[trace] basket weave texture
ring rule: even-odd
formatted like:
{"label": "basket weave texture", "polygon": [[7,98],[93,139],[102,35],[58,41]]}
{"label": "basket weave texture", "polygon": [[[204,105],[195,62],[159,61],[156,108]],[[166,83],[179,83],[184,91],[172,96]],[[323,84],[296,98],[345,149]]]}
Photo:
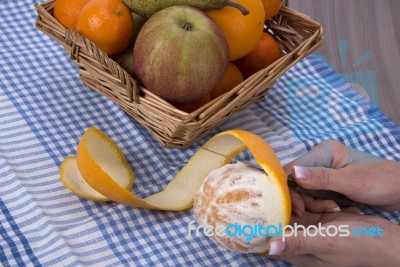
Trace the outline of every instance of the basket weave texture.
{"label": "basket weave texture", "polygon": [[256,102],[263,98],[266,91],[274,85],[275,81],[297,62],[320,47],[323,42],[323,30],[321,25],[307,16],[288,7],[288,0],[283,0],[279,14],[266,22],[266,27],[272,32],[279,44],[284,56],[271,65],[250,77],[230,91],[215,99],[193,112],[187,113],[176,108],[166,101],[152,93],[141,85],[138,81],[116,62],[101,51],[89,40],[76,32],[65,28],[53,16],[54,0],[50,0],[41,4],[35,4],[38,15],[35,25],[38,29],[58,42],[70,55],[71,60],[78,66],[81,79],[86,86],[108,97],[121,107],[128,115],[148,129],[157,140],[165,147],[187,148],[235,113],[252,103]]}

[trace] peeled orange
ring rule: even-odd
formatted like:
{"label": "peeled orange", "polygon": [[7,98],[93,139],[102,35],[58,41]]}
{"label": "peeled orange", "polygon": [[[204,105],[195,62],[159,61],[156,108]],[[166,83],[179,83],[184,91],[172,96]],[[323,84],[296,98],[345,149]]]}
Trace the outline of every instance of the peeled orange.
{"label": "peeled orange", "polygon": [[[288,224],[288,219],[286,209],[281,207],[287,199],[282,194],[280,186],[264,172],[240,163],[226,165],[210,173],[204,181],[197,195],[193,206],[196,219],[199,224],[206,228],[231,230],[230,234],[226,233],[220,236],[216,235],[212,236],[213,240],[221,246],[231,250],[239,251],[249,253],[258,253],[265,252],[267,248],[267,236],[262,235],[253,229],[261,226],[265,228],[271,225],[278,229],[279,224]],[[237,226],[246,231],[237,229]]]}

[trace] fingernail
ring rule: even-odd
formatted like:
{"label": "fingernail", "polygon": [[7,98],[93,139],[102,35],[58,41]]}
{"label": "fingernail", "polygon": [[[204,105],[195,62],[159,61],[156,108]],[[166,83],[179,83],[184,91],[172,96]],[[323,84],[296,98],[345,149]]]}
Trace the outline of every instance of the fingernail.
{"label": "fingernail", "polygon": [[330,213],[332,213],[341,212],[341,208],[340,207],[336,207],[334,208],[330,208],[325,210],[325,212]]}
{"label": "fingernail", "polygon": [[279,255],[283,253],[286,247],[286,243],[281,240],[274,240],[270,245],[269,251],[269,255]]}
{"label": "fingernail", "polygon": [[294,166],[293,169],[294,169],[295,177],[298,179],[303,179],[301,180],[309,179],[310,177],[310,172],[307,168],[300,166]]}

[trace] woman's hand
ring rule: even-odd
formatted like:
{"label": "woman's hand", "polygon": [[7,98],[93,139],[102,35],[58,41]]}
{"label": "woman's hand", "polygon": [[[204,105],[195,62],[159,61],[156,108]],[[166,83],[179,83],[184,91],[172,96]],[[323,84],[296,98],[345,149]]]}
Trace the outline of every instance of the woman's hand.
{"label": "woman's hand", "polygon": [[[306,211],[301,217],[291,223],[297,223],[306,227],[312,225],[316,226],[320,224],[320,231],[314,237],[315,229],[310,231],[311,235],[304,236],[305,231],[297,230],[297,236],[286,236],[284,241],[279,237],[273,237],[268,242],[269,252],[268,257],[283,260],[291,263],[297,266],[400,266],[399,242],[400,238],[400,226],[394,224],[382,218],[353,213],[353,209],[345,212],[314,214]],[[336,229],[343,229],[335,235],[328,236],[326,228],[330,228],[329,233],[333,234]],[[338,235],[342,232],[342,236]],[[348,232],[344,231],[346,228]]]}
{"label": "woman's hand", "polygon": [[[322,189],[334,191],[344,194],[349,198],[355,201],[373,206],[382,210],[389,211],[400,210],[400,163],[377,157],[367,153],[352,149],[336,141],[324,141],[317,146],[311,151],[295,160],[285,167],[285,171],[289,174],[294,172],[295,181],[300,186],[307,189]],[[340,209],[334,201],[320,200],[315,200],[309,197],[301,196],[291,190],[293,210],[295,214],[300,215],[304,212],[307,206],[314,212],[331,212],[340,211]]]}

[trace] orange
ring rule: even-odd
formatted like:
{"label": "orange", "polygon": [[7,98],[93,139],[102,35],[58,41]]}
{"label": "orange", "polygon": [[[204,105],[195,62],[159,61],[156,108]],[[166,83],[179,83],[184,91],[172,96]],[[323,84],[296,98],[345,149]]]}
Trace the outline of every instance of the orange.
{"label": "orange", "polygon": [[265,15],[265,20],[269,19],[278,14],[279,11],[281,6],[281,0],[262,0],[262,2],[264,7]]}
{"label": "orange", "polygon": [[90,0],[56,0],[54,6],[54,16],[62,25],[68,29],[74,29],[77,19],[79,13],[82,9]]}
{"label": "orange", "polygon": [[211,98],[214,99],[223,94],[229,91],[239,84],[243,81],[243,77],[241,72],[237,66],[233,63],[231,61],[228,65],[227,69],[222,79],[217,85],[218,86],[214,87],[210,93]]}
{"label": "orange", "polygon": [[172,103],[173,105],[179,109],[188,113],[190,113],[194,111],[211,101],[211,97],[210,94],[209,94],[204,97],[198,100],[193,101],[184,103]]}
{"label": "orange", "polygon": [[[218,231],[218,228],[230,232],[230,225],[247,225],[254,226],[259,223],[265,227],[271,225],[288,224],[290,219],[290,198],[286,182],[286,175],[272,148],[261,138],[249,132],[238,130],[232,130],[224,133],[225,137],[217,152],[226,155],[231,156],[223,146],[230,146],[232,142],[241,141],[251,152],[262,170],[240,163],[225,165],[211,172],[204,180],[195,198],[193,209],[196,220],[200,226]],[[217,244],[231,250],[249,253],[258,253],[267,251],[267,237],[257,234],[248,240],[250,232],[243,236],[238,233],[232,236],[227,234],[210,236]],[[216,150],[208,141],[208,149]],[[219,137],[222,142],[221,133],[212,139]]]}
{"label": "orange", "polygon": [[255,73],[264,68],[265,68],[277,60],[283,55],[278,44],[274,37],[268,33],[263,32],[261,39],[258,43],[256,47],[249,53],[243,57],[235,61],[235,63],[238,67],[242,73],[244,78],[246,79]]}
{"label": "orange", "polygon": [[261,0],[236,0],[235,2],[242,5],[249,10],[250,14],[244,15],[235,7],[227,6],[219,10],[214,9],[206,10],[206,14],[213,20],[222,31],[227,40],[230,51],[230,59],[231,61],[242,57],[251,51],[256,45],[260,39],[264,28],[264,21],[265,19],[264,8]]}
{"label": "orange", "polygon": [[76,25],[76,30],[83,36],[91,40],[96,46],[96,47],[104,52],[109,56],[117,54],[123,51],[128,47],[133,35],[133,27],[134,25],[132,13],[126,5],[119,0],[91,0],[88,4],[84,6],[78,17]]}

